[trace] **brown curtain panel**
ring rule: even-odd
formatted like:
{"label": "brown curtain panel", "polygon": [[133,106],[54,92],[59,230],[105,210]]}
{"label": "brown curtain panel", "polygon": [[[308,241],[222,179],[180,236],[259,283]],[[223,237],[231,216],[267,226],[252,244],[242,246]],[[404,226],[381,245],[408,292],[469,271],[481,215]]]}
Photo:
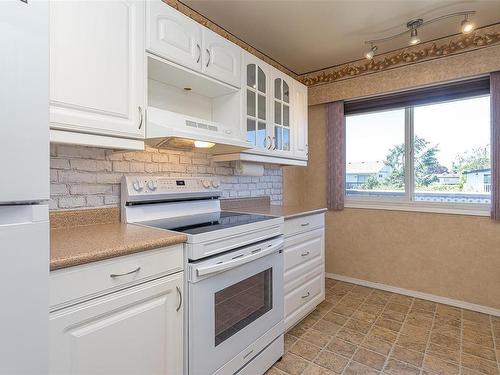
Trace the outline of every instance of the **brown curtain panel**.
{"label": "brown curtain panel", "polygon": [[345,147],[345,128],[344,105],[344,101],[338,101],[327,104],[327,185],[327,205],[329,209],[336,210],[342,210],[344,207],[345,181],[345,160],[346,156]]}
{"label": "brown curtain panel", "polygon": [[500,220],[500,71],[498,72],[494,72],[490,74],[491,113],[491,182],[492,186],[491,195],[491,218],[495,220]]}

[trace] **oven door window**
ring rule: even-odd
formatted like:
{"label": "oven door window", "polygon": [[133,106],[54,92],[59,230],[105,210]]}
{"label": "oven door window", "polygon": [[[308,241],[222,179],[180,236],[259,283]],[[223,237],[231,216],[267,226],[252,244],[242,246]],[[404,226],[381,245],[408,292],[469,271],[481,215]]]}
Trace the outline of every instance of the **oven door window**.
{"label": "oven door window", "polygon": [[272,309],[272,267],[255,275],[238,282],[215,293],[215,347]]}

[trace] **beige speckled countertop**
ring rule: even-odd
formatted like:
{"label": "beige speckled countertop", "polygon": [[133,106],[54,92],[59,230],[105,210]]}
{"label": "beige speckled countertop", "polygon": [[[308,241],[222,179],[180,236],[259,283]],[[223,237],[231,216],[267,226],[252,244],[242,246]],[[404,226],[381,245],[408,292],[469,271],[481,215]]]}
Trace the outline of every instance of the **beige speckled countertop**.
{"label": "beige speckled countertop", "polygon": [[264,215],[283,216],[285,220],[288,219],[324,212],[328,209],[324,208],[309,208],[298,206],[287,206],[271,205],[269,206],[259,206],[251,208],[238,208],[232,209],[232,211],[241,212],[262,214]]}
{"label": "beige speckled countertop", "polygon": [[148,228],[133,224],[112,223],[98,224],[51,229],[50,271],[83,264],[153,249],[176,244],[186,241],[186,235],[168,231]]}

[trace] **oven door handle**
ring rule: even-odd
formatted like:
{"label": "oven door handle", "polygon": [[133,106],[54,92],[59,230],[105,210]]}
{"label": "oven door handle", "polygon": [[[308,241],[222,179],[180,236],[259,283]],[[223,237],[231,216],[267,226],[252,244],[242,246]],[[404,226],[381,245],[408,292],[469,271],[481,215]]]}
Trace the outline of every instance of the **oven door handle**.
{"label": "oven door handle", "polygon": [[251,254],[245,256],[235,257],[234,259],[213,265],[196,267],[197,276],[203,276],[233,268],[279,251],[283,248],[283,242],[281,241],[274,244],[265,249],[258,251],[254,250]]}

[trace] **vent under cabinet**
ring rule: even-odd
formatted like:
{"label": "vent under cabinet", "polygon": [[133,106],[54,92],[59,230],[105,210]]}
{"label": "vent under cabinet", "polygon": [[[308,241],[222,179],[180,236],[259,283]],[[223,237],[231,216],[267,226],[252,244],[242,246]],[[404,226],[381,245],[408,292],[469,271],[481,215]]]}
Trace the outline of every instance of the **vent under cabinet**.
{"label": "vent under cabinet", "polygon": [[202,123],[189,120],[186,120],[185,122],[186,126],[194,128],[203,129],[211,131],[218,132],[218,127],[213,125],[210,125]]}

